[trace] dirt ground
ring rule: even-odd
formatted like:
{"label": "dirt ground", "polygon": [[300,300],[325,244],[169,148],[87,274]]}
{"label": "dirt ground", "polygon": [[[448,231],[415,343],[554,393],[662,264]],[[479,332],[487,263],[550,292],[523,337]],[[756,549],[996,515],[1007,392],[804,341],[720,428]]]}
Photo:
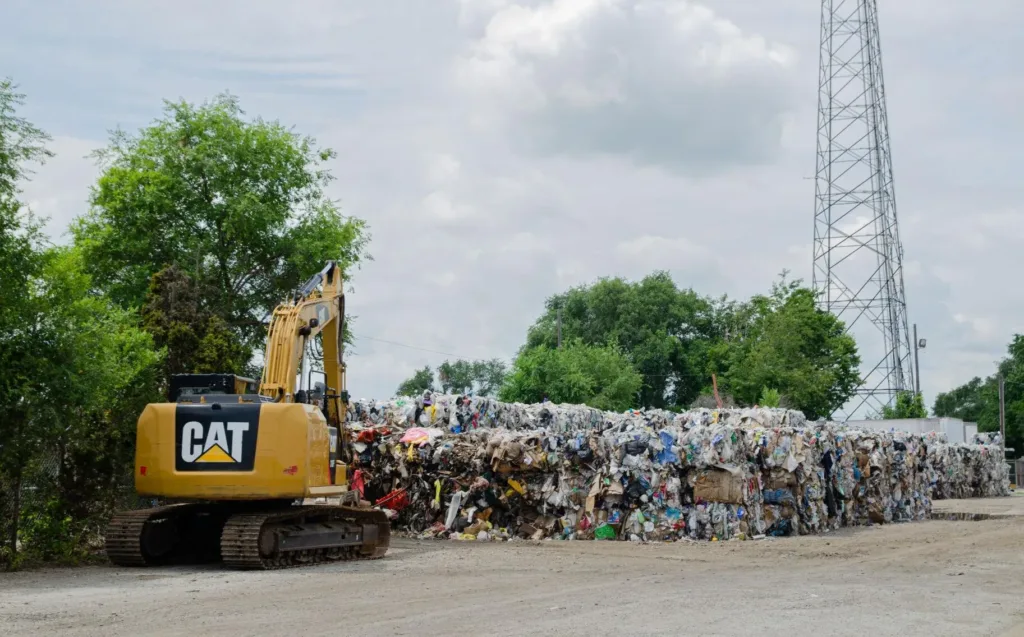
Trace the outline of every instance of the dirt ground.
{"label": "dirt ground", "polygon": [[98,567],[0,574],[0,635],[128,636],[213,635],[478,635],[667,635],[671,634],[784,636],[873,635],[1024,635],[1024,516],[980,521],[935,521],[847,530],[828,535],[742,542],[645,545],[603,542],[554,542],[497,544],[396,540],[385,560],[270,572],[230,572],[217,567],[147,569]]}
{"label": "dirt ground", "polygon": [[1012,497],[969,499],[961,499],[941,500],[933,502],[933,514],[970,513],[993,517],[1016,516],[1024,516],[1024,491],[1017,490]]}

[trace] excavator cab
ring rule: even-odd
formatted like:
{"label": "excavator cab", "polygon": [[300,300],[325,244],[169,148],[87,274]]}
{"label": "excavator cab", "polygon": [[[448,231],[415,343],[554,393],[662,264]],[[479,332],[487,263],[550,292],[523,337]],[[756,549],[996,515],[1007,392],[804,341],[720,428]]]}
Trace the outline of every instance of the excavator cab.
{"label": "excavator cab", "polygon": [[233,374],[176,374],[171,376],[170,384],[168,392],[168,402],[199,403],[216,401],[225,403],[224,396],[238,396],[232,400],[240,402],[261,402],[258,392],[258,382],[252,379]]}

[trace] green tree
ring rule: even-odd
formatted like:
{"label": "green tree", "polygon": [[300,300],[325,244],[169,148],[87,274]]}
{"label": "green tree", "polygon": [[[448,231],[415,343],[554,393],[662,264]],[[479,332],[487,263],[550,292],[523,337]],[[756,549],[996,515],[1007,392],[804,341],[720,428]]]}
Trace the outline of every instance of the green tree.
{"label": "green tree", "polygon": [[947,392],[938,394],[934,402],[933,411],[937,417],[951,417],[979,424],[979,430],[982,422],[998,424],[998,395],[997,380],[994,376],[983,380],[979,377],[975,377],[967,383]]}
{"label": "green tree", "polygon": [[688,405],[710,381],[707,358],[709,346],[723,335],[715,304],[692,291],[679,289],[666,272],[656,272],[637,282],[629,282],[621,278],[605,278],[592,285],[577,287],[548,299],[544,313],[529,330],[526,343],[520,355],[541,347],[552,349],[557,347],[559,310],[561,310],[561,333],[566,342],[575,339],[586,345],[600,347],[609,345],[620,350],[631,365],[643,377],[638,404],[646,406]]}
{"label": "green tree", "polygon": [[19,184],[30,175],[32,164],[44,161],[52,155],[44,146],[50,137],[18,114],[25,101],[10,79],[0,80],[0,283],[0,413],[2,417],[0,428],[0,563],[14,563],[19,529],[22,487],[31,464],[50,435],[32,417],[36,408],[44,404],[40,389],[40,378],[49,366],[43,356],[53,335],[39,316],[45,308],[35,291],[44,263],[39,223],[21,203]]}
{"label": "green tree", "polygon": [[397,390],[398,395],[417,395],[429,390],[453,394],[471,394],[479,396],[494,396],[501,387],[508,372],[505,362],[499,359],[469,361],[460,359],[453,362],[447,360],[437,368],[436,379],[434,371],[428,366],[416,371],[413,376],[402,382]]}
{"label": "green tree", "polygon": [[845,333],[845,326],[835,316],[816,308],[814,291],[801,286],[801,281],[786,282],[785,273],[781,280],[774,284],[770,296],[754,296],[747,306],[733,308],[737,318],[730,319],[739,327],[729,339],[710,348],[710,364],[719,372],[720,390],[732,394],[740,404],[751,405],[757,403],[764,388],[774,388],[787,397],[787,402],[813,419],[829,416],[852,396],[860,382],[858,368],[860,361],[853,338]]}
{"label": "green tree", "polygon": [[508,373],[508,368],[505,361],[496,358],[487,360],[478,360],[473,363],[474,379],[475,384],[474,391],[475,395],[492,397],[497,395],[501,388]]}
{"label": "green tree", "polygon": [[37,380],[39,400],[31,420],[33,426],[47,433],[43,457],[55,460],[56,469],[37,477],[36,487],[38,494],[51,494],[47,499],[37,497],[26,510],[28,521],[21,538],[29,551],[44,559],[76,557],[90,529],[94,529],[109,514],[119,493],[118,487],[131,485],[136,421],[146,403],[158,399],[156,390],[161,358],[150,335],[138,326],[138,316],[117,306],[108,299],[94,294],[79,251],[67,248],[50,249],[45,256],[46,262],[36,291],[44,309],[38,320],[49,328],[45,353],[46,366]]}
{"label": "green tree", "polygon": [[530,403],[540,402],[546,397],[554,403],[584,404],[603,410],[620,411],[636,406],[644,379],[633,367],[625,355],[612,346],[597,346],[584,344],[581,340],[574,340],[561,349],[540,346],[526,349],[517,357],[498,396],[504,401]]}
{"label": "green tree", "polygon": [[396,395],[401,396],[417,396],[434,389],[434,374],[429,365],[415,372],[413,376],[402,382],[396,390]]}
{"label": "green tree", "polygon": [[999,431],[998,412],[998,379],[1001,375],[1005,384],[1005,416],[1006,446],[1014,449],[1017,456],[1024,455],[1024,335],[1016,334],[1008,346],[1008,355],[1001,360],[998,366],[996,375],[990,381],[992,390],[987,394],[994,397],[994,408],[988,411],[996,416],[987,423],[985,431]]}
{"label": "green tree", "polygon": [[770,408],[778,408],[781,404],[781,396],[778,390],[765,387],[762,391],[758,403],[760,406]]}
{"label": "green tree", "polygon": [[[154,276],[168,266],[176,266],[194,282],[197,310],[221,320],[210,329],[219,330],[217,340],[230,360],[238,344],[248,356],[263,343],[266,331],[261,319],[293,289],[332,258],[347,272],[369,256],[364,252],[369,238],[363,221],[343,216],[325,191],[332,177],[324,164],[337,155],[276,122],[246,118],[235,97],[223,95],[199,106],[184,102],[166,103],[163,116],[134,135],[119,130],[112,135],[109,146],[96,154],[104,170],[90,196],[90,211],[71,226],[75,244],[81,248],[94,281],[119,304],[126,307],[143,307]],[[222,343],[224,327],[231,331],[236,344]]]}
{"label": "green tree", "polygon": [[924,404],[922,395],[915,392],[906,391],[897,394],[894,406],[884,406],[881,415],[883,419],[927,418],[927,410]]}
{"label": "green tree", "polygon": [[438,366],[436,375],[440,385],[441,389],[444,393],[457,393],[462,394],[473,390],[474,376],[473,364],[468,361],[459,359],[454,362],[446,361]]}
{"label": "green tree", "polygon": [[998,378],[1002,375],[1005,385],[1006,433],[1006,446],[1014,449],[1017,456],[1024,455],[1024,335],[1015,334],[1007,349],[1007,355],[999,362],[995,373],[985,379],[975,378],[967,383],[948,392],[938,394],[933,407],[935,415],[941,417],[954,417],[977,423],[980,431],[999,431]]}
{"label": "green tree", "polygon": [[493,396],[500,388],[505,378],[507,371],[505,363],[499,359],[470,361],[459,359],[454,362],[446,361],[437,368],[437,375],[442,391],[446,393],[467,394],[471,393],[481,396]]}
{"label": "green tree", "polygon": [[92,283],[83,270],[82,254],[73,249],[48,247],[39,232],[39,221],[19,202],[19,182],[30,175],[29,166],[50,156],[45,147],[48,136],[16,114],[24,99],[8,80],[0,84],[0,333],[0,501],[0,564],[18,565],[17,547],[44,558],[66,557],[77,552],[89,523],[116,491],[111,485],[130,478],[135,422],[142,405],[152,398],[160,358],[149,335],[138,327],[136,316],[94,293]]}
{"label": "green tree", "polygon": [[657,272],[634,284],[619,278],[601,280],[590,286],[577,287],[548,299],[544,313],[530,329],[520,355],[541,347],[553,349],[557,346],[559,313],[563,338],[594,346],[611,345],[619,350],[643,379],[638,402],[639,406],[679,408],[710,400],[712,373],[719,375],[719,394],[743,405],[757,404],[765,387],[779,391],[780,403],[806,412],[812,418],[829,415],[851,397],[859,383],[856,344],[835,316],[816,309],[814,293],[797,282],[787,282],[785,274],[768,295],[758,295],[746,302],[702,297],[691,290],[680,289],[665,272]]}
{"label": "green tree", "polygon": [[230,328],[221,317],[204,309],[201,303],[203,295],[191,277],[179,267],[172,265],[161,270],[152,277],[148,293],[140,312],[143,326],[152,336],[156,345],[166,351],[163,378],[165,383],[172,374],[232,372],[243,370],[248,362],[246,348],[238,342]]}

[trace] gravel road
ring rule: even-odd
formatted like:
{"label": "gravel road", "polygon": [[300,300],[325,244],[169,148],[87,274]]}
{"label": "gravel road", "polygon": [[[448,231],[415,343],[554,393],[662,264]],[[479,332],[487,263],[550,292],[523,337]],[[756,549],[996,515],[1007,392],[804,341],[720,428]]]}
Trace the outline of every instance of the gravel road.
{"label": "gravel road", "polygon": [[647,545],[600,542],[556,542],[497,544],[396,540],[385,560],[273,572],[238,573],[215,567],[136,570],[103,566],[0,574],[0,634],[63,636],[280,635],[311,637],[322,635],[676,635],[680,634],[781,636],[876,635],[1024,635],[1024,517],[967,522],[937,521],[846,530],[831,535],[745,542]]}

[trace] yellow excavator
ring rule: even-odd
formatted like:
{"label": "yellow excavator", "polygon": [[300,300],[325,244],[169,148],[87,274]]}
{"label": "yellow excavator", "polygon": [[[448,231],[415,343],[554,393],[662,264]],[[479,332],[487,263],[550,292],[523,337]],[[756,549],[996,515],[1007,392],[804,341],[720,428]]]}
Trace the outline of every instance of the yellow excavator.
{"label": "yellow excavator", "polygon": [[[272,313],[266,346],[264,371],[257,391],[256,382],[230,374],[185,374],[172,377],[168,402],[147,405],[137,423],[135,486],[139,496],[165,499],[173,504],[118,513],[111,521],[106,536],[107,557],[116,565],[142,566],[217,560],[237,569],[271,569],[339,560],[382,558],[388,550],[391,526],[384,512],[360,505],[358,493],[348,487],[344,426],[348,400],[343,359],[344,294],[341,269],[332,261]],[[324,382],[311,386],[313,373],[306,370],[308,345],[319,334],[321,338]]]}

